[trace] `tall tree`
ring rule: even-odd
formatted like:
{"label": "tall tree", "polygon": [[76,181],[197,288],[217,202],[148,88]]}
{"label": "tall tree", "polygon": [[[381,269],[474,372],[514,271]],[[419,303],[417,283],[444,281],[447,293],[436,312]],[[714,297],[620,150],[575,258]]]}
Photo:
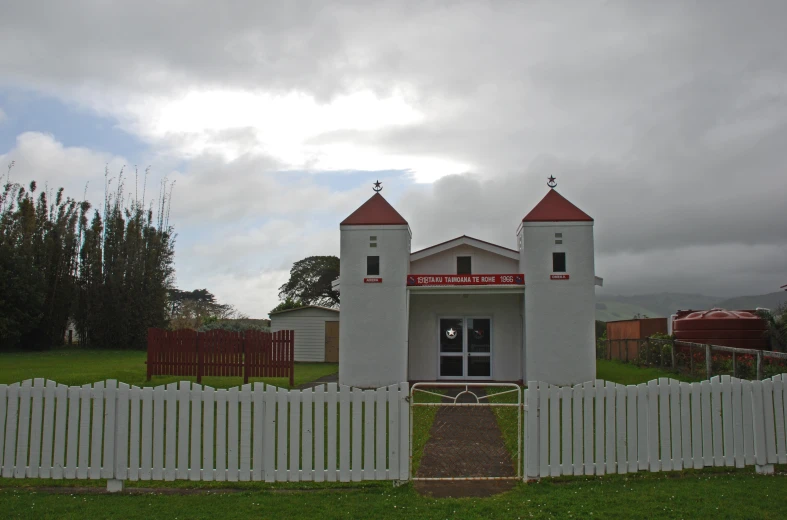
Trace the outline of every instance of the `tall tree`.
{"label": "tall tree", "polygon": [[291,270],[289,281],[280,287],[279,298],[284,301],[288,298],[299,301],[306,305],[319,305],[329,307],[337,307],[339,303],[339,293],[333,290],[331,283],[339,277],[339,258],[335,256],[311,256],[294,263]]}

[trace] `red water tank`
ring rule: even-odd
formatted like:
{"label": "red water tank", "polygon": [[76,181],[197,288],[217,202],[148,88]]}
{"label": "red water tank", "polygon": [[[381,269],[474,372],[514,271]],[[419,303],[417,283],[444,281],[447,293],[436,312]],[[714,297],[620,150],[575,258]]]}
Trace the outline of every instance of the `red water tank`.
{"label": "red water tank", "polygon": [[676,339],[689,342],[753,349],[769,350],[769,342],[766,334],[767,324],[763,319],[756,315],[755,311],[728,311],[723,309],[715,308],[707,311],[701,311],[679,312],[673,323],[673,333]]}

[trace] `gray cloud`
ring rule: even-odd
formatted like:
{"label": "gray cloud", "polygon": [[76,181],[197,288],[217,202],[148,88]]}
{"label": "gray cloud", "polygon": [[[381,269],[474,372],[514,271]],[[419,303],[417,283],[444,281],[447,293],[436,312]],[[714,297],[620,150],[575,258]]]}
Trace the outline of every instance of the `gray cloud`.
{"label": "gray cloud", "polygon": [[[227,88],[269,92],[306,92],[324,101],[362,88],[401,93],[425,118],[417,124],[370,131],[340,130],[317,136],[310,143],[362,143],[386,153],[444,159],[473,166],[464,174],[445,177],[433,184],[411,186],[395,205],[410,220],[417,248],[464,233],[512,246],[517,223],[544,194],[547,175],[558,176],[558,190],[595,218],[599,273],[607,277],[610,291],[703,290],[721,295],[774,290],[786,281],[787,191],[783,149],[787,138],[787,57],[783,25],[787,12],[785,2],[575,2],[412,2],[254,3],[235,10],[226,4],[118,3],[84,1],[78,4],[16,2],[6,8],[0,26],[0,63],[7,84],[37,89],[91,106],[84,92],[98,93],[110,115],[120,117],[111,107],[129,97],[162,96],[190,88]],[[320,221],[338,220],[365,200],[367,188],[332,190],[304,181],[290,185],[276,161],[254,152],[255,130],[243,127],[218,131],[207,137],[213,142],[231,144],[240,154],[233,160],[203,154],[169,175],[178,182],[175,216],[185,222],[230,223],[254,218],[303,219],[317,211]],[[339,230],[309,240],[327,249]],[[265,241],[250,231],[249,240],[263,250]],[[170,147],[189,136],[166,136]]]}

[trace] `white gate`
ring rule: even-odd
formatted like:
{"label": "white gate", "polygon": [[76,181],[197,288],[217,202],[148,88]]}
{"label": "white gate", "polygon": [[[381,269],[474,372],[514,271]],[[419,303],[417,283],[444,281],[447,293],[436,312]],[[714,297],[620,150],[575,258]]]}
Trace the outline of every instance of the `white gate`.
{"label": "white gate", "polygon": [[416,383],[411,387],[410,404],[410,479],[417,481],[458,480],[521,480],[522,422],[521,388],[515,384],[495,383]]}

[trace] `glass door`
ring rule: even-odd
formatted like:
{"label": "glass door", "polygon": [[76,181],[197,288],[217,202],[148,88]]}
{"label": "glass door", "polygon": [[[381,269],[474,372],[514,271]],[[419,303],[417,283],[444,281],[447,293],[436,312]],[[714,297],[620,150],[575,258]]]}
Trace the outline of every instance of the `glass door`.
{"label": "glass door", "polygon": [[438,368],[439,378],[452,379],[483,379],[491,377],[491,319],[476,317],[445,317],[439,319],[439,364]]}

